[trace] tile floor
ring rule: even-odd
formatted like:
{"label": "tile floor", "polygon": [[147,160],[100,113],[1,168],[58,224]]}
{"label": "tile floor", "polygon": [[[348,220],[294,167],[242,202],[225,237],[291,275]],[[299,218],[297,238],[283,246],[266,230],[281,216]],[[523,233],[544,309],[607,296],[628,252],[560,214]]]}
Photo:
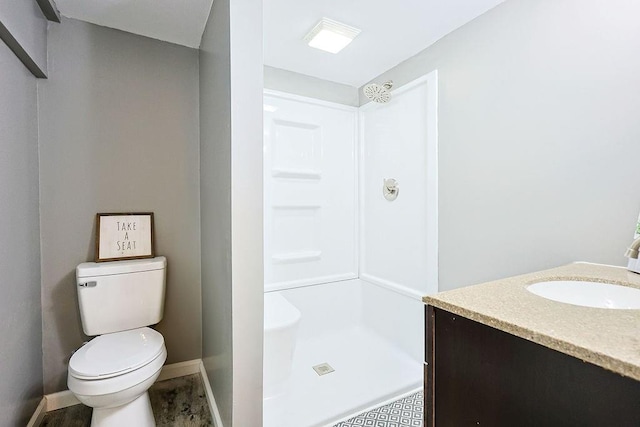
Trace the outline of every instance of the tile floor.
{"label": "tile floor", "polygon": [[[213,425],[204,390],[203,384],[199,373],[160,382],[153,385],[149,391],[151,402],[158,427],[200,427]],[[423,411],[423,395],[421,391],[388,404],[356,416],[334,425],[338,427],[422,427]],[[46,413],[40,427],[90,427],[92,409],[83,405],[76,405]]]}
{"label": "tile floor", "polygon": [[[156,421],[157,427],[191,427],[212,426],[213,424],[200,374],[195,374],[155,383],[149,390],[150,399]],[[92,409],[83,405],[76,405],[46,413],[40,427],[90,427]]]}
{"label": "tile floor", "polygon": [[361,427],[365,426],[378,427],[423,427],[423,392],[421,391],[357,416],[335,425],[335,427]]}

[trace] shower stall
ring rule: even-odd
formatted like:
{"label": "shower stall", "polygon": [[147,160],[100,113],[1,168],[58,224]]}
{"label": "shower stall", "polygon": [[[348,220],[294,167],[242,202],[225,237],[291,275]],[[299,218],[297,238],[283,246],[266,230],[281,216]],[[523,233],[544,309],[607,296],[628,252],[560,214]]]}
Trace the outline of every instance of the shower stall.
{"label": "shower stall", "polygon": [[264,90],[264,230],[265,304],[264,427],[310,427],[332,425],[356,414],[421,389],[423,380],[424,326],[422,296],[437,291],[438,198],[437,189],[437,71],[392,90],[392,82],[365,87],[374,101],[357,108],[280,92]]}

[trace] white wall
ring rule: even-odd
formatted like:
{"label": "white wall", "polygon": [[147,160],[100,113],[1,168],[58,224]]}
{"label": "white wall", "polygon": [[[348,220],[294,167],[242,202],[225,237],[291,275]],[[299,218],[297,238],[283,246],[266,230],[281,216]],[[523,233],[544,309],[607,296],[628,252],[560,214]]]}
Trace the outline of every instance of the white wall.
{"label": "white wall", "polygon": [[263,293],[264,285],[263,262],[263,216],[262,147],[263,81],[262,0],[234,0],[230,2],[231,128],[231,155],[232,261],[233,293],[232,297],[233,341],[233,426],[260,426],[262,422],[262,405],[263,321]]}
{"label": "white wall", "polygon": [[[360,279],[380,284],[418,299],[424,294],[437,292],[437,129],[437,77],[433,74],[394,90],[392,100],[385,104],[371,103],[361,107],[360,124],[362,151],[360,186],[361,192],[361,206]],[[399,185],[399,193],[394,201],[387,200],[383,195],[383,179],[395,179]]]}
{"label": "white wall", "polygon": [[631,0],[509,0],[459,29],[412,58],[374,79],[381,82],[391,78],[399,86],[437,68],[439,73],[440,221],[440,289],[444,290],[559,265],[577,260],[626,265],[623,253],[632,238],[640,203],[638,195],[638,160],[640,156],[640,54],[639,2]]}
{"label": "white wall", "polygon": [[306,98],[268,92],[264,99],[264,152],[265,290],[272,290],[356,278],[358,273],[356,245],[357,227],[356,215],[357,201],[356,109]]}

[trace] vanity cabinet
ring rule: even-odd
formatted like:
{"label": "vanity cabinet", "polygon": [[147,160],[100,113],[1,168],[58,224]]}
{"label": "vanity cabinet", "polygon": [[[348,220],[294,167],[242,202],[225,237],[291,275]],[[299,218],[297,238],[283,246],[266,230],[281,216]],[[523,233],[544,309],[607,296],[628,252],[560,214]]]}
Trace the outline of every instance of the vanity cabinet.
{"label": "vanity cabinet", "polygon": [[607,427],[640,426],[640,382],[541,345],[427,304],[425,309],[426,361],[424,367],[425,427],[445,427],[482,426],[495,427],[588,426]]}

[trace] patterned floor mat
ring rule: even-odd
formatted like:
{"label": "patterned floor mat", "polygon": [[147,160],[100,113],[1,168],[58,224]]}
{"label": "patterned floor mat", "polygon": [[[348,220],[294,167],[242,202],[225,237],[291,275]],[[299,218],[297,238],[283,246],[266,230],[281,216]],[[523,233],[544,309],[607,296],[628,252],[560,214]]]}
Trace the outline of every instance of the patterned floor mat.
{"label": "patterned floor mat", "polygon": [[364,413],[335,425],[335,427],[423,427],[423,392],[421,391],[406,397]]}

